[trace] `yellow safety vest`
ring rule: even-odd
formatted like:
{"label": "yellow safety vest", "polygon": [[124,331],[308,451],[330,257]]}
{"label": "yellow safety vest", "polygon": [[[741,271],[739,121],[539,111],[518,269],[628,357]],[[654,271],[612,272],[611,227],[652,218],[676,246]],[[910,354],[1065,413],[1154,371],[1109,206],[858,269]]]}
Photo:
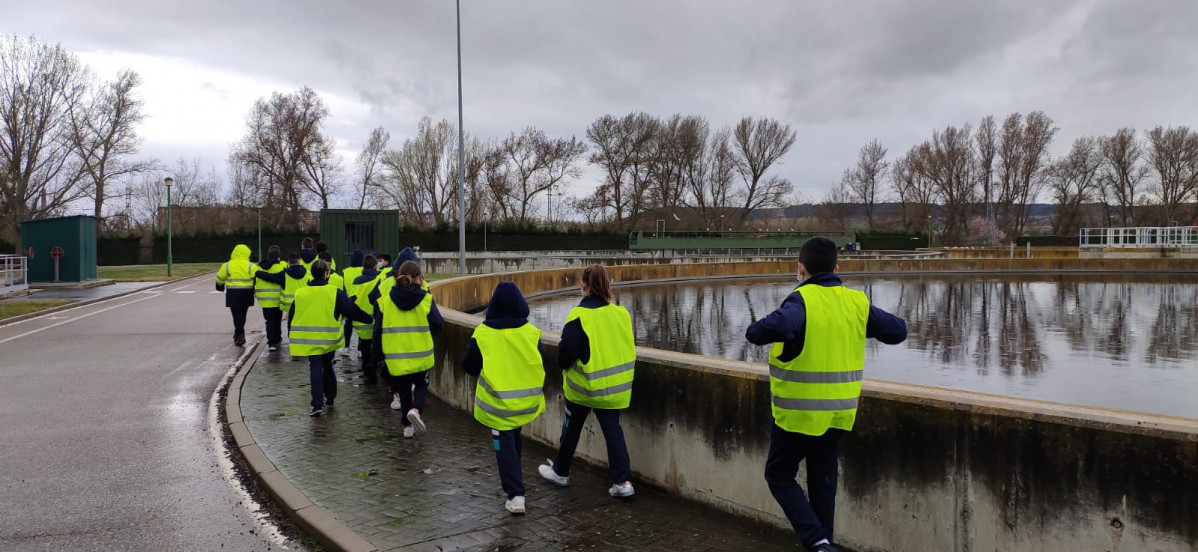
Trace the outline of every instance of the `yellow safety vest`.
{"label": "yellow safety vest", "polygon": [[295,293],[300,289],[306,287],[309,280],[307,273],[299,278],[293,278],[289,275],[285,275],[285,285],[281,294],[280,306],[283,311],[289,311],[294,301]]}
{"label": "yellow safety vest", "polygon": [[787,362],[778,359],[783,349],[783,342],[773,344],[770,354],[770,382],[773,416],[777,425],[786,431],[816,436],[823,435],[830,427],[850,431],[854,424],[860,394],[864,363],[866,326],[869,312],[869,301],[864,293],[841,286],[828,287],[816,285],[807,285],[796,288],[804,300],[806,311],[806,329],[803,349],[797,357]]}
{"label": "yellow safety vest", "polygon": [[[254,288],[255,290],[255,297],[262,308],[279,308],[281,303],[283,290],[284,286],[270,282],[261,279],[255,278]],[[277,262],[268,269],[263,269],[259,267],[258,271],[263,271],[267,273],[274,274],[281,272],[287,267],[286,263],[281,262]]]}
{"label": "yellow safety vest", "polygon": [[388,371],[392,376],[399,376],[421,372],[432,368],[434,364],[434,345],[427,318],[432,306],[432,295],[426,295],[416,307],[410,310],[403,310],[396,306],[388,294],[378,299],[378,313],[382,316],[381,339],[381,348]]}
{"label": "yellow safety vest", "polygon": [[241,289],[253,289],[257,266],[247,259],[243,260],[239,260],[235,261],[229,261],[222,265],[218,272],[216,279],[217,284],[224,285],[226,290]]}
{"label": "yellow safety vest", "polygon": [[323,354],[335,351],[344,346],[344,334],[338,320],[334,316],[338,289],[327,285],[321,286],[306,286],[295,293],[295,315],[289,327],[289,348],[291,356],[306,356]]}
{"label": "yellow safety vest", "polygon": [[[388,272],[381,277],[378,281],[377,288],[381,297],[388,294],[390,290],[394,287],[396,280],[392,274]],[[429,291],[429,285],[426,280],[422,280],[421,289],[425,291]]]}
{"label": "yellow safety vest", "polygon": [[473,414],[476,420],[488,427],[498,430],[509,430],[526,425],[536,418],[545,408],[543,389],[545,374],[541,356],[538,347],[541,331],[528,322],[519,328],[498,330],[481,323],[472,334],[483,357],[483,368],[476,386]]}
{"label": "yellow safety vest", "polygon": [[[374,305],[370,302],[369,297],[370,292],[374,287],[378,279],[383,276],[378,275],[373,279],[356,286],[353,298],[356,305],[362,310],[373,317],[374,315]],[[360,339],[365,340],[373,339],[373,331],[374,327],[373,323],[368,324],[364,324],[354,321],[353,324],[354,331],[358,333]]]}
{"label": "yellow safety vest", "polygon": [[364,268],[362,267],[347,267],[342,271],[343,285],[344,290],[349,297],[354,297],[357,286],[353,282],[362,275]]}
{"label": "yellow safety vest", "polygon": [[603,307],[592,309],[575,306],[568,315],[567,323],[578,319],[589,340],[589,360],[585,365],[577,362],[565,374],[563,390],[566,398],[571,402],[592,408],[611,409],[623,409],[630,405],[636,360],[635,342],[630,315],[623,306],[609,304]]}

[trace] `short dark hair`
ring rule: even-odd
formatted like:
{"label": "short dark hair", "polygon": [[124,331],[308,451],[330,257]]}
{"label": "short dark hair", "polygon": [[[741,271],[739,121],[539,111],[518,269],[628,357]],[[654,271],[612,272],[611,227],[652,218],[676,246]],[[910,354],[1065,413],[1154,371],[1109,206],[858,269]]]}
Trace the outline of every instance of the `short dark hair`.
{"label": "short dark hair", "polygon": [[807,273],[811,276],[833,272],[838,263],[838,248],[833,241],[825,237],[817,236],[806,241],[800,250],[799,261],[805,268]]}
{"label": "short dark hair", "polygon": [[300,264],[301,260],[301,256],[297,253],[290,253],[288,256],[288,263],[292,265]]}
{"label": "short dark hair", "polygon": [[375,269],[377,266],[377,258],[372,255],[366,255],[363,260],[363,269]]}
{"label": "short dark hair", "polygon": [[390,265],[392,262],[393,258],[390,254],[382,253],[378,255],[378,259],[384,261]]}
{"label": "short dark hair", "polygon": [[315,244],[315,249],[317,253],[327,252],[328,246],[326,242],[322,241],[317,241]]}
{"label": "short dark hair", "polygon": [[320,278],[325,277],[327,273],[331,273],[329,265],[324,261],[318,259],[312,263],[310,276],[313,278]]}
{"label": "short dark hair", "polygon": [[301,243],[301,249],[308,250],[313,248],[313,239],[309,237],[304,237]]}
{"label": "short dark hair", "polygon": [[318,253],[318,258],[326,262],[327,263],[332,261],[331,256],[327,251],[323,251]]}
{"label": "short dark hair", "polygon": [[268,249],[267,257],[273,257],[277,258],[281,256],[281,248],[277,245],[271,245]]}

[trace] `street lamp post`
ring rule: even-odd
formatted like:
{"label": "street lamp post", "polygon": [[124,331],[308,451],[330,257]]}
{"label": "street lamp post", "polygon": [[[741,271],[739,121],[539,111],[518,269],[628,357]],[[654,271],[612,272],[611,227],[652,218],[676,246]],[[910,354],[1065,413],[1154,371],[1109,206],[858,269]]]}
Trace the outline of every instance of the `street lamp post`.
{"label": "street lamp post", "polygon": [[465,250],[466,246],[465,205],[464,160],[464,141],[462,87],[461,48],[460,0],[456,0],[457,52],[458,94],[459,122],[458,126],[459,134],[458,154],[459,168],[459,275],[466,275],[466,259]]}
{"label": "street lamp post", "polygon": [[167,190],[167,199],[168,203],[167,208],[168,219],[167,223],[168,231],[167,258],[167,274],[168,278],[172,277],[173,254],[172,249],[173,227],[171,214],[172,212],[171,191],[174,181],[172,177],[167,177],[163,180]]}
{"label": "street lamp post", "polygon": [[260,206],[256,208],[257,212],[257,222],[258,244],[258,262],[262,262],[264,260],[262,246],[262,237],[261,216],[261,212],[262,208]]}
{"label": "street lamp post", "polygon": [[930,249],[932,246],[932,230],[933,216],[930,214],[927,215],[928,225],[928,248]]}

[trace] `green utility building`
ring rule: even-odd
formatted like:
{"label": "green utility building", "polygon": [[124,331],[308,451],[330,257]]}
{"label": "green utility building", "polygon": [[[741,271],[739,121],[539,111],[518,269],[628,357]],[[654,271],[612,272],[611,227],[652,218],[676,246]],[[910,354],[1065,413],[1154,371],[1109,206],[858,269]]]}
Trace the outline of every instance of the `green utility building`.
{"label": "green utility building", "polygon": [[375,252],[397,254],[399,249],[399,210],[375,210],[323,209],[320,214],[320,237],[328,244],[329,252],[339,268],[348,267],[353,249],[361,249],[368,254]]}
{"label": "green utility building", "polygon": [[21,225],[21,237],[22,251],[29,255],[28,266],[29,281],[34,282],[53,282],[55,274],[55,256],[59,256],[59,282],[77,282],[97,278],[97,258],[96,219],[91,216],[71,216],[66,217],[25,221]]}

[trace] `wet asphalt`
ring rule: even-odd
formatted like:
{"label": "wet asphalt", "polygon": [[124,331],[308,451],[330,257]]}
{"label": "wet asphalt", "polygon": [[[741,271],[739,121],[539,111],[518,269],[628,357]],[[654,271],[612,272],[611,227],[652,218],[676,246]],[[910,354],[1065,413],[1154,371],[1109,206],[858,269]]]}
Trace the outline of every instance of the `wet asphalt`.
{"label": "wet asphalt", "polygon": [[[272,527],[250,511],[257,508],[226,479],[229,467],[219,456],[210,421],[210,401],[214,390],[244,351],[232,345],[230,319],[221,295],[212,292],[211,278],[201,277],[0,327],[0,509],[0,550],[296,550],[296,544],[272,535]],[[253,308],[249,327],[261,329],[261,322]]]}

